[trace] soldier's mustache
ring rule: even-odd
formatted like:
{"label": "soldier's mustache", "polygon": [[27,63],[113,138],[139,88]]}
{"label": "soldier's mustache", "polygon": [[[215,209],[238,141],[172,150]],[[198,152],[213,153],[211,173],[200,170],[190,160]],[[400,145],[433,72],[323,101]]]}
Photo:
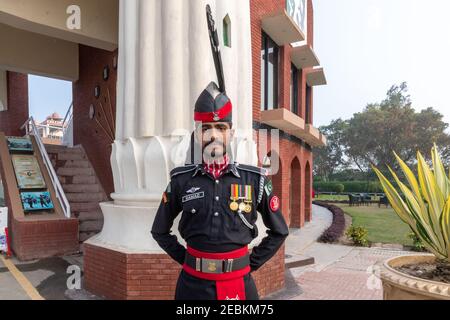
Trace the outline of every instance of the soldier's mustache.
{"label": "soldier's mustache", "polygon": [[205,149],[206,148],[210,146],[220,146],[224,148],[225,149],[226,147],[224,143],[220,141],[214,140],[211,141],[205,145]]}

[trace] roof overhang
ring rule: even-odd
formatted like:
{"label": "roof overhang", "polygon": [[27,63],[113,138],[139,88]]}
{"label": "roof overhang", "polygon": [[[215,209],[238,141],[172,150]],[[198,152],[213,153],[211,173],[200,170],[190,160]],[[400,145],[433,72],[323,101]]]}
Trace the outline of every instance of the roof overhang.
{"label": "roof overhang", "polygon": [[325,135],[321,134],[319,130],[310,124],[305,124],[305,121],[297,115],[293,113],[287,109],[283,108],[273,110],[265,111],[261,111],[261,122],[270,126],[281,130],[304,141],[308,144],[313,147],[320,147],[326,145],[326,140]]}
{"label": "roof overhang", "polygon": [[291,60],[297,68],[302,69],[319,66],[320,64],[319,60],[314,51],[310,45],[302,45],[297,47],[293,47],[291,51]]}
{"label": "roof overhang", "polygon": [[279,46],[283,46],[289,44],[297,42],[304,41],[306,38],[304,34],[292,18],[287,13],[286,9],[282,9],[273,12],[262,18],[262,28]]}
{"label": "roof overhang", "polygon": [[316,68],[309,71],[306,76],[306,81],[308,85],[308,86],[312,87],[313,86],[317,86],[326,85],[327,83],[325,73],[323,68]]}
{"label": "roof overhang", "polygon": [[287,109],[283,108],[271,110],[261,112],[261,122],[268,125],[286,132],[290,132],[297,131],[305,129],[305,122],[304,120]]}

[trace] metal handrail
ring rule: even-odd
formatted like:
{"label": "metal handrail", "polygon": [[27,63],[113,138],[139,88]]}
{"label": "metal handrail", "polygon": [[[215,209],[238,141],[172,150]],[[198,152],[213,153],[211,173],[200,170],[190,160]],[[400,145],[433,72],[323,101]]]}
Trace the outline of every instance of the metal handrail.
{"label": "metal handrail", "polygon": [[69,218],[71,217],[70,205],[65,194],[55,170],[53,166],[43,143],[40,136],[35,123],[33,117],[30,117],[24,124],[20,129],[26,131],[26,135],[33,135],[37,143],[39,151],[42,156],[44,164],[48,170],[51,181],[56,193],[56,196],[60,203],[66,217]]}
{"label": "metal handrail", "polygon": [[73,102],[72,102],[67,111],[65,117],[63,121],[63,127],[66,127],[64,126],[65,124],[70,122],[73,116]]}
{"label": "metal handrail", "polygon": [[[66,135],[67,135],[69,128],[70,128],[73,121],[73,102],[72,102],[66,113],[62,126],[63,133],[62,138],[63,143],[64,143]],[[69,143],[69,146],[72,146],[73,141],[73,137],[71,140],[70,138],[71,143]]]}

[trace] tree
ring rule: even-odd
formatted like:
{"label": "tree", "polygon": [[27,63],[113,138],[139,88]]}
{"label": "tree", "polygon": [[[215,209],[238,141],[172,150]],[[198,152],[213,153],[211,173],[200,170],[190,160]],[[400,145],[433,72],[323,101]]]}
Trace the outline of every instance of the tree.
{"label": "tree", "polygon": [[347,129],[347,123],[341,119],[333,120],[330,125],[320,127],[319,130],[327,136],[327,147],[314,150],[314,175],[324,181],[328,181],[329,177],[338,170],[347,167],[347,161],[345,160],[344,147],[343,140],[342,142],[343,135]]}
{"label": "tree", "polygon": [[345,154],[348,158],[360,171],[372,176],[371,164],[381,168],[387,164],[396,169],[396,162],[394,158],[393,151],[397,152],[406,162],[413,163],[417,151],[424,151],[423,154],[428,154],[434,142],[442,148],[444,154],[449,154],[448,146],[450,141],[450,137],[445,131],[448,127],[440,113],[431,108],[417,112],[412,108],[410,97],[407,93],[408,89],[405,82],[399,86],[392,86],[388,92],[386,99],[380,103],[370,104],[361,112],[354,115],[347,123],[346,129],[343,133],[341,142],[344,146]]}
{"label": "tree", "polygon": [[385,99],[377,103],[368,104],[362,112],[354,114],[350,120],[333,120],[330,125],[321,127],[320,129],[328,138],[328,147],[315,150],[314,171],[316,178],[327,181],[335,179],[343,181],[358,180],[371,180],[376,178],[370,166],[374,165],[385,171],[387,164],[397,171],[397,163],[394,158],[393,150],[410,165],[414,165],[417,151],[428,156],[434,143],[438,145],[442,158],[447,165],[450,161],[450,136],[446,132],[449,125],[443,121],[443,115],[430,107],[417,112],[413,107],[406,83],[392,86],[388,91]]}

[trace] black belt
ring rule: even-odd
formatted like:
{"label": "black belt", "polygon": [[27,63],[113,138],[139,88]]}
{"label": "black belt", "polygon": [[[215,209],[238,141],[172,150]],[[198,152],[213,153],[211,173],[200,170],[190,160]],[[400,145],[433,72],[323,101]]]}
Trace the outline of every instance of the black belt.
{"label": "black belt", "polygon": [[250,264],[249,253],[242,257],[231,259],[216,259],[198,258],[193,256],[186,251],[185,258],[185,263],[190,267],[197,271],[207,273],[225,273],[240,270],[244,268]]}

